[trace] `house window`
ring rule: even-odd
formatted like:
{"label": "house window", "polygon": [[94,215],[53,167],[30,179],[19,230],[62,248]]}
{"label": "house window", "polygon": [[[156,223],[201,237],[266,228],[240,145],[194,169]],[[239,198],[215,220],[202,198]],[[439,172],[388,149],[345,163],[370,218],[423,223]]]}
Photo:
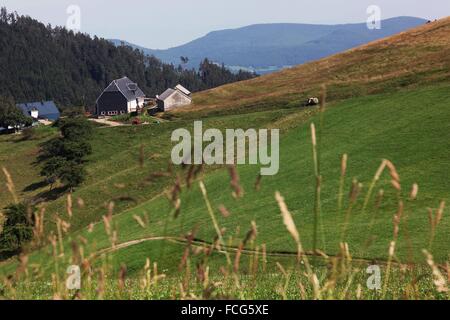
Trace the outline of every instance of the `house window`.
{"label": "house window", "polygon": [[123,110],[121,110],[120,113],[123,114],[126,112]]}
{"label": "house window", "polygon": [[103,111],[102,110],[101,115],[105,115],[105,112]]}

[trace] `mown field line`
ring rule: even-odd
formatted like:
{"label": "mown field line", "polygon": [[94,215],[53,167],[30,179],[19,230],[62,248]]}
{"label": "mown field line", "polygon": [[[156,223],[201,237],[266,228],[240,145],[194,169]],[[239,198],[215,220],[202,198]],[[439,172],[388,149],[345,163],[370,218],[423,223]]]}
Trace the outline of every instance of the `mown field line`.
{"label": "mown field line", "polygon": [[[94,255],[98,256],[104,254],[111,253],[150,241],[166,241],[177,244],[184,245],[188,245],[200,248],[204,248],[206,246],[214,246],[216,251],[223,254],[228,253],[235,253],[241,250],[237,247],[231,246],[221,246],[220,250],[212,243],[199,239],[197,239],[190,241],[184,238],[178,237],[160,236],[156,236],[127,241],[114,246],[97,251]],[[298,258],[298,252],[280,251],[266,251],[266,256],[275,257],[285,257]],[[380,259],[369,259],[352,257],[350,261],[358,263],[369,264],[387,265],[387,261]],[[247,249],[243,248],[240,253],[247,255],[252,255],[257,253],[261,254],[261,252],[253,249]],[[306,251],[304,254],[311,257],[317,257],[326,260],[326,258],[322,254]],[[342,259],[342,256],[324,254],[329,258],[333,258]],[[408,265],[396,262],[391,262],[391,264],[398,265]]]}

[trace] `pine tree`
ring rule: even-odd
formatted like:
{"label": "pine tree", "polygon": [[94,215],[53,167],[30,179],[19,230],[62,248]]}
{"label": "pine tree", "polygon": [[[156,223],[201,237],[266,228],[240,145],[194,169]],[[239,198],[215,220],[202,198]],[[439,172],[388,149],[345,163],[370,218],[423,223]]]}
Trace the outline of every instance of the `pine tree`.
{"label": "pine tree", "polygon": [[[125,46],[116,46],[104,39],[70,31],[64,28],[47,26],[29,17],[7,12],[5,8],[0,9],[0,65],[2,69],[0,76],[0,95],[13,97],[19,102],[54,100],[61,108],[83,105],[93,107],[98,96],[111,81],[126,75],[140,86],[147,96],[154,96],[161,93],[168,88],[180,83],[193,92],[236,81],[255,77],[250,73],[234,74],[222,66],[218,66],[207,59],[200,64],[199,71],[163,63],[153,56],[145,56],[141,51]],[[181,65],[188,61],[188,57],[181,57]]]}

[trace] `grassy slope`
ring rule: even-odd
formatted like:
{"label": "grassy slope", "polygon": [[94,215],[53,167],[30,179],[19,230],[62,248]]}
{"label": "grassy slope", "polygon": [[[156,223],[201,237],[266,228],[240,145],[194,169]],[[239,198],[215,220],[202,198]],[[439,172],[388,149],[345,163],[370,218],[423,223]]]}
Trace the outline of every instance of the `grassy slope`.
{"label": "grassy slope", "polygon": [[[39,186],[31,188],[29,186],[39,181],[39,169],[35,164],[40,144],[56,134],[56,129],[49,127],[42,127],[37,130],[36,136],[32,139],[25,141],[21,135],[6,135],[0,136],[0,167],[5,167],[11,175],[14,181],[18,197],[21,198],[34,196],[39,193]],[[2,171],[0,178],[0,206],[2,208],[8,204],[13,202],[13,198],[6,187],[6,179]]]}
{"label": "grassy slope", "polygon": [[[420,249],[428,247],[429,233],[427,207],[436,208],[441,200],[450,200],[448,185],[450,177],[450,165],[448,161],[450,146],[448,134],[450,127],[450,86],[444,85],[404,93],[380,95],[354,99],[334,105],[325,112],[321,146],[323,232],[319,238],[319,247],[328,253],[336,253],[345,214],[337,212],[337,194],[340,169],[340,157],[345,151],[350,156],[345,188],[345,207],[352,177],[363,183],[363,192],[350,220],[348,241],[352,252],[356,257],[385,259],[393,233],[392,218],[397,209],[397,194],[390,185],[389,174],[385,173],[376,189],[381,188],[385,189],[385,197],[380,210],[376,214],[372,234],[376,237],[374,243],[366,249],[365,242],[370,237],[369,226],[375,212],[373,196],[366,213],[361,213],[361,203],[371,180],[383,157],[395,162],[400,175],[403,188],[402,195],[405,200],[405,213],[409,214],[408,225],[402,224],[397,256],[404,262],[410,259],[407,241],[411,241],[415,261],[423,261]],[[226,239],[232,238],[230,245],[237,245],[249,229],[252,220],[256,221],[258,228],[257,244],[266,243],[268,251],[295,251],[295,246],[282,223],[274,193],[277,189],[283,194],[298,226],[306,249],[311,249],[312,242],[314,181],[309,130],[309,121],[304,122],[302,111],[280,118],[279,123],[303,122],[294,129],[282,131],[280,171],[276,176],[263,178],[260,192],[255,191],[253,185],[259,170],[254,166],[240,166],[239,171],[245,194],[242,199],[235,200],[231,195],[228,172],[219,170],[206,175],[205,181],[212,204],[221,226],[226,228]],[[185,234],[195,227],[200,227],[196,237],[211,242],[214,237],[214,231],[199,190],[195,185],[191,190],[183,189],[181,200],[182,205],[181,214],[177,220],[167,219],[171,210],[171,205],[165,196],[159,196],[135,208],[115,216],[114,223],[118,228],[118,243],[137,239],[166,235],[178,237]],[[161,268],[171,271],[182,255],[181,247],[177,255],[172,245],[166,252],[158,242],[150,242],[120,250],[114,261],[129,264],[132,270],[143,263],[146,257],[160,261]],[[109,247],[110,243],[102,224],[97,224],[92,233],[85,231],[75,233],[66,241],[68,251],[70,239],[77,239],[80,234],[90,242],[87,252]],[[434,257],[439,261],[445,261],[448,253],[448,235],[446,231],[450,226],[450,219],[446,210],[433,246]],[[416,181],[420,187],[419,198],[414,201],[407,200],[410,187]],[[233,215],[227,218],[220,217],[217,208],[223,203]],[[134,220],[135,215],[149,218],[150,224],[144,229]],[[34,262],[48,259],[48,248],[31,257]],[[319,119],[316,115],[310,120],[318,124]],[[405,237],[406,226],[409,233],[409,239]]]}
{"label": "grassy slope", "polygon": [[[172,144],[170,140],[170,136],[173,130],[180,127],[192,127],[192,121],[178,121],[132,127],[97,128],[92,140],[93,154],[89,157],[87,165],[87,179],[73,194],[74,200],[82,199],[85,205],[76,209],[76,214],[71,222],[72,230],[76,230],[93,222],[99,221],[107,211],[107,204],[113,200],[115,204],[115,212],[120,212],[129,209],[162,193],[172,182],[174,178],[164,178],[156,179],[150,182],[146,180],[152,173],[166,171],[168,166]],[[0,146],[1,153],[0,166],[6,167],[10,172],[16,186],[16,190],[20,199],[42,198],[46,201],[41,205],[46,207],[46,221],[53,227],[54,215],[66,216],[66,197],[49,192],[49,187],[42,183],[43,179],[39,175],[39,165],[36,160],[40,144],[57,132],[51,130],[47,135],[38,135],[33,141],[20,141],[21,136],[2,136]],[[226,119],[217,118],[210,121],[211,126],[223,129],[227,126],[244,128],[264,126],[275,121],[287,113],[283,110],[262,112],[249,123],[247,119],[236,116],[232,116]],[[0,204],[3,208],[13,200],[5,185],[6,180],[2,172],[0,176]],[[143,165],[140,164],[140,152],[143,147]],[[49,130],[42,127],[40,130]]]}
{"label": "grassy slope", "polygon": [[[317,89],[320,84],[327,83],[329,91],[328,97],[331,101],[346,97],[362,95],[373,92],[396,90],[405,86],[417,86],[432,82],[446,81],[450,72],[450,41],[449,36],[450,18],[417,28],[417,29],[322,60],[249,81],[229,85],[197,94],[195,98],[196,105],[177,115],[182,121],[132,128],[98,129],[93,144],[94,153],[88,165],[89,179],[77,191],[74,196],[82,198],[88,206],[79,210],[79,221],[72,221],[72,227],[77,228],[98,220],[105,211],[105,204],[115,199],[116,212],[121,212],[159,194],[168,185],[169,180],[159,181],[151,185],[142,183],[142,178],[152,172],[166,169],[170,146],[169,135],[174,128],[185,125],[191,119],[210,117],[216,114],[239,114],[249,108],[253,111],[275,110],[277,116],[293,110],[305,96],[312,94],[317,95]],[[1,137],[0,151],[2,151],[0,163],[10,170],[21,198],[40,196],[50,197],[46,205],[49,221],[55,213],[65,212],[65,198],[54,199],[40,183],[42,179],[38,176],[39,166],[34,165],[35,157],[42,139],[20,144],[15,142],[18,138]],[[246,119],[237,119],[232,123],[226,123],[231,127],[260,127],[275,120],[262,114],[251,116],[251,122]],[[144,157],[151,160],[146,161],[143,168],[139,167],[139,151],[141,144],[144,149]],[[3,207],[12,200],[8,192],[1,192],[0,203]],[[0,191],[4,191],[4,176],[0,175]],[[218,123],[213,125],[223,129],[223,124]]]}
{"label": "grassy slope", "polygon": [[[322,249],[331,253],[337,251],[343,215],[336,212],[340,157],[343,152],[349,153],[349,169],[345,188],[346,196],[353,176],[364,184],[364,195],[370,182],[383,157],[392,160],[398,168],[404,190],[401,194],[407,199],[411,185],[416,182],[421,186],[417,201],[405,201],[405,208],[409,216],[408,228],[416,262],[422,259],[420,249],[428,247],[429,231],[427,207],[436,208],[441,199],[450,200],[448,185],[450,177],[450,165],[448,161],[450,146],[448,134],[450,127],[450,91],[448,86],[405,93],[360,98],[336,105],[326,113],[322,139],[321,155],[323,180],[323,222],[324,228]],[[274,191],[278,190],[284,195],[300,229],[307,249],[311,249],[314,182],[309,133],[309,126],[305,124],[282,137],[280,173],[273,177],[264,178],[259,193],[252,189],[259,168],[242,165],[239,169],[246,196],[236,201],[230,194],[228,172],[220,171],[206,177],[205,181],[214,209],[223,203],[233,214],[228,218],[220,218],[220,225],[227,228],[227,235],[242,238],[250,227],[250,222],[255,219],[259,231],[258,242],[267,244],[269,250],[295,250],[294,246],[281,222],[278,208],[274,198]],[[389,175],[385,172],[379,186],[387,190],[381,210],[377,214],[373,230],[376,240],[367,250],[363,245],[368,236],[368,227],[374,212],[372,199],[367,213],[363,214],[358,206],[351,218],[348,242],[356,255],[367,258],[386,257],[387,249],[393,233],[392,218],[397,209],[397,196],[390,184]],[[164,219],[171,207],[163,196],[127,213],[117,216],[120,241],[163,234],[164,229]],[[176,221],[169,222],[168,234],[177,236],[188,231],[200,224],[199,238],[213,240],[214,232],[198,188],[183,193],[181,217]],[[449,215],[444,215],[433,249],[437,259],[444,260],[448,255],[447,233],[450,223]],[[152,222],[148,230],[141,229],[131,216],[148,213]],[[408,258],[407,241],[402,233],[398,256],[404,259]],[[106,245],[100,239],[101,232],[91,237],[101,245]],[[235,234],[237,227],[241,232]],[[313,121],[318,122],[317,116]]]}

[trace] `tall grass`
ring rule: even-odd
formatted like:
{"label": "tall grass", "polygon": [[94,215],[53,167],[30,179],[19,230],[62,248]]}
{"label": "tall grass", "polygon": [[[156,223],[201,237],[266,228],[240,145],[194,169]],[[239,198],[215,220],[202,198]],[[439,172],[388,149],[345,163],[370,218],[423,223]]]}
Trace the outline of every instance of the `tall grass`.
{"label": "tall grass", "polygon": [[[297,245],[297,252],[280,256],[266,250],[248,246],[257,236],[256,223],[253,224],[238,248],[227,245],[223,238],[224,230],[220,228],[208,198],[205,185],[199,181],[208,213],[217,235],[211,242],[198,242],[195,238],[195,231],[180,239],[175,249],[183,252],[177,274],[165,274],[159,270],[169,261],[162,256],[156,261],[146,260],[145,264],[132,278],[127,278],[127,267],[122,264],[118,270],[112,258],[120,247],[117,241],[117,227],[108,217],[112,211],[113,205],[103,222],[106,233],[110,235],[111,249],[108,253],[85,255],[90,244],[82,241],[73,242],[69,252],[61,244],[62,237],[69,237],[69,227],[62,220],[57,220],[59,233],[49,237],[52,260],[46,265],[36,265],[30,262],[27,253],[20,255],[15,271],[9,274],[3,274],[1,280],[1,296],[11,299],[201,299],[221,299],[230,298],[253,299],[448,299],[448,267],[435,264],[431,255],[427,250],[423,250],[428,269],[423,265],[405,266],[395,258],[395,245],[400,231],[397,227],[401,217],[401,210],[396,215],[393,239],[389,248],[389,259],[386,263],[380,262],[384,280],[382,290],[372,290],[366,287],[367,275],[364,270],[371,262],[352,259],[350,246],[342,241],[340,255],[331,256],[317,249],[311,252],[304,251],[301,240],[301,231],[296,226],[284,198],[277,192],[274,199],[278,204],[281,215],[280,223],[284,223],[287,232]],[[71,262],[82,266],[82,289],[69,291],[65,286],[65,266]],[[162,236],[160,242],[168,251],[172,240]],[[147,224],[138,216],[135,222],[144,229]],[[309,262],[311,256],[317,257],[313,263]],[[53,264],[52,270],[44,271]]]}

